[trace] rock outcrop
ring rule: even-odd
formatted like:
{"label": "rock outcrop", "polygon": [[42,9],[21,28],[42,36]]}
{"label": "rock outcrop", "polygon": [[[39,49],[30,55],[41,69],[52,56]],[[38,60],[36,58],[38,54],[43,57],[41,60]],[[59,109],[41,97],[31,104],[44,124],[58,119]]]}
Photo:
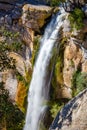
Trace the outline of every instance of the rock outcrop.
{"label": "rock outcrop", "polygon": [[[78,71],[82,73],[87,73],[87,43],[86,32],[87,34],[86,25],[86,17],[83,21],[84,25],[82,29],[78,31],[72,31],[68,20],[67,18],[64,24],[63,35],[63,42],[65,39],[65,41],[64,45],[62,49],[64,50],[62,52],[60,49],[60,54],[59,56],[60,58],[60,61],[59,58],[57,62],[56,65],[57,66],[55,79],[54,81],[57,81],[55,90],[57,94],[54,95],[57,95],[56,98],[65,98],[70,99],[72,96],[72,88],[73,84],[72,82],[74,77],[73,77],[76,72]],[[61,77],[59,76],[62,75],[62,82],[56,80]],[[59,66],[60,68],[60,73],[62,74],[59,74]],[[62,56],[61,58],[60,56],[62,55]],[[63,60],[61,60],[62,59],[63,57]]]}
{"label": "rock outcrop", "polygon": [[63,109],[59,112],[52,124],[50,128],[48,129],[51,130],[87,130],[87,108],[86,110],[87,104],[87,89],[85,90],[73,99],[67,104],[65,105]]}
{"label": "rock outcrop", "polygon": [[[39,46],[39,39],[42,35],[46,25],[48,24],[54,12],[58,11],[58,8],[53,8],[48,6],[42,5],[37,5],[35,4],[42,3],[46,3],[46,0],[10,0],[0,0],[0,43],[1,47],[0,49],[4,47],[4,51],[7,56],[8,56],[6,60],[11,59],[9,60],[14,60],[14,68],[3,68],[5,69],[0,72],[0,83],[4,82],[4,87],[9,93],[9,99],[12,103],[17,105],[19,109],[23,112],[25,112],[26,106],[26,99],[29,86],[31,80],[33,67]],[[52,71],[53,75],[52,79],[51,88],[53,90],[51,94],[53,103],[54,102],[63,101],[64,104],[69,100],[72,98],[73,94],[72,95],[73,89],[73,84],[72,82],[74,73],[78,72],[79,69],[80,74],[82,74],[87,73],[87,1],[85,0],[69,0],[69,2],[65,3],[65,7],[67,12],[72,12],[75,8],[75,7],[79,8],[83,10],[85,15],[83,22],[84,25],[82,29],[78,31],[74,30],[72,31],[68,17],[70,13],[67,13],[66,19],[64,22],[64,27],[60,33],[61,36],[59,40],[60,40],[61,45],[60,46],[60,51],[58,47],[58,50],[55,60],[52,59],[52,64],[53,69],[54,70],[50,69],[50,72]],[[87,89],[80,94],[71,101],[61,110],[50,128],[50,130],[87,130],[87,115],[85,111],[86,111],[87,97]],[[47,83],[50,78],[50,73],[49,73],[46,78]],[[46,124],[50,122],[45,120]],[[34,2],[34,5],[29,4]],[[5,62],[3,62],[3,67],[5,64]],[[6,47],[2,45],[6,44]],[[0,51],[0,57],[1,55],[1,49]],[[55,61],[56,59],[56,63],[53,63]],[[50,0],[47,1],[50,3]],[[75,84],[74,89],[76,86]],[[48,120],[48,116],[47,119]]]}
{"label": "rock outcrop", "polygon": [[71,40],[69,44],[69,45],[66,46],[64,53],[64,67],[63,72],[64,84],[68,87],[72,86],[71,85],[72,76],[75,71],[77,71],[79,64],[81,64],[82,57],[82,53],[81,49],[77,47],[73,41]]}
{"label": "rock outcrop", "polygon": [[[34,49],[34,33],[38,32],[41,33],[41,28],[47,23],[46,19],[50,19],[50,18],[52,14],[53,10],[51,7],[45,6],[39,6],[27,4],[24,4],[23,0],[22,2],[18,0],[0,0],[0,39],[0,43],[8,45],[9,49],[6,53],[7,53],[8,57],[14,59],[15,63],[15,70],[13,69],[8,69],[1,72],[0,73],[0,82],[4,82],[5,90],[6,88],[9,92],[9,95],[10,99],[13,103],[17,103],[20,109],[24,111],[23,107],[24,103],[27,93],[28,86],[31,78],[32,72],[32,62],[34,57],[33,54],[35,50]],[[27,88],[26,86],[27,84]]]}
{"label": "rock outcrop", "polygon": [[13,70],[7,70],[9,71],[0,72],[0,80],[1,78],[0,82],[4,82],[5,84],[4,83],[5,89],[7,89],[9,92],[9,99],[14,103],[15,103],[15,99],[16,95],[18,82],[14,72]]}
{"label": "rock outcrop", "polygon": [[40,32],[40,28],[42,28],[45,23],[46,25],[46,19],[50,17],[52,13],[53,9],[51,7],[45,6],[40,6],[42,5],[38,6],[27,4],[26,3],[23,7],[22,24],[23,23],[26,27],[30,28],[35,31]]}

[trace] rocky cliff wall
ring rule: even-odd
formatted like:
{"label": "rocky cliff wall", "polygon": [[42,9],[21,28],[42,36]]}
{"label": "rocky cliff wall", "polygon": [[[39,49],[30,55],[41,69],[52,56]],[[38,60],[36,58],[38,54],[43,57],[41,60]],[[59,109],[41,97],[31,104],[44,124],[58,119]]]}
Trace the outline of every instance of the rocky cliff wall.
{"label": "rocky cliff wall", "polygon": [[[24,112],[26,107],[27,101],[26,103],[27,92],[29,88],[29,84],[31,80],[33,68],[34,62],[35,64],[35,59],[37,56],[40,44],[40,39],[42,36],[43,32],[43,28],[48,24],[51,19],[52,15],[54,15],[57,11],[58,13],[58,8],[48,7],[50,6],[35,5],[27,4],[23,2],[15,2],[15,0],[13,5],[13,1],[8,0],[6,1],[0,1],[0,47],[1,51],[0,66],[0,82],[4,82],[5,90],[6,88],[9,92],[9,97],[12,103],[17,104],[20,109]],[[60,109],[57,109],[64,104],[74,96],[85,88],[87,84],[87,50],[87,27],[86,4],[82,4],[86,1],[79,1],[81,5],[79,12],[80,11],[81,12],[83,6],[84,8],[84,17],[81,18],[83,24],[82,28],[76,31],[76,29],[73,30],[71,24],[69,20],[69,14],[72,14],[72,10],[70,13],[67,9],[68,15],[67,13],[67,18],[64,24],[64,28],[62,30],[60,40],[60,49],[53,50],[53,57],[50,63],[48,70],[53,71],[52,75],[50,95],[51,103],[52,104],[50,108],[51,108],[56,105],[53,104],[58,104],[57,107],[56,106],[56,111]],[[52,114],[53,114],[53,118],[55,113],[55,109]],[[77,10],[80,6],[76,6]],[[56,52],[56,57],[55,59],[55,54],[54,52]],[[77,1],[76,1],[74,5],[75,5]]]}
{"label": "rocky cliff wall", "polygon": [[52,124],[49,130],[65,130],[63,129],[74,130],[72,129],[76,130],[78,129],[79,130],[86,130],[87,128],[87,113],[86,109],[87,101],[87,89],[85,90],[76,97],[69,102],[69,103],[65,105],[63,109],[59,112]]}

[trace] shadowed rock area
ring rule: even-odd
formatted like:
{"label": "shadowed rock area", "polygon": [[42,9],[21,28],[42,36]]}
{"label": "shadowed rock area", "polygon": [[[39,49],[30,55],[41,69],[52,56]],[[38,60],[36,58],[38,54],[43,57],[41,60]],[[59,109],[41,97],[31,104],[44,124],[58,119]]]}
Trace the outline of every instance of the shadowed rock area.
{"label": "shadowed rock area", "polygon": [[48,129],[51,130],[87,130],[87,108],[86,110],[87,106],[87,89],[85,89],[85,90],[73,99],[67,104],[65,106],[58,114],[52,124],[50,128]]}

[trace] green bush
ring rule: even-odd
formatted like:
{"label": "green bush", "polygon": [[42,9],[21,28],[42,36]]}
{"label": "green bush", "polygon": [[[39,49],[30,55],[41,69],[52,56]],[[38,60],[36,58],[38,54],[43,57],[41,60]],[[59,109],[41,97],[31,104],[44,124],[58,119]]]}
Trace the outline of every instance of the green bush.
{"label": "green bush", "polygon": [[86,88],[87,88],[87,73],[81,73],[80,71],[76,71],[73,75],[72,82],[72,95],[75,96],[80,92]]}
{"label": "green bush", "polygon": [[70,14],[68,18],[69,18],[72,29],[76,28],[78,30],[82,28],[83,26],[83,22],[84,14],[82,10],[78,8],[75,8],[73,12]]}
{"label": "green bush", "polygon": [[60,110],[64,105],[63,103],[54,102],[51,106],[50,113],[51,111],[51,115],[54,119],[55,117]]}
{"label": "green bush", "polygon": [[2,71],[6,69],[15,69],[15,60],[12,58],[8,56],[9,49],[7,43],[3,42],[3,44],[1,41],[0,46],[0,71]]}
{"label": "green bush", "polygon": [[34,38],[34,50],[33,50],[31,62],[34,67],[35,61],[37,58],[39,52],[40,42],[40,38],[41,37],[37,36]]}
{"label": "green bush", "polygon": [[76,80],[77,92],[78,93],[84,89],[87,88],[87,73],[79,73]]}
{"label": "green bush", "polygon": [[19,32],[16,32],[14,33],[5,29],[3,31],[4,36],[12,38],[17,38],[19,36]]}
{"label": "green bush", "polygon": [[51,0],[50,3],[51,6],[58,6],[60,3],[66,1],[64,0]]}
{"label": "green bush", "polygon": [[0,126],[2,126],[4,121],[5,124],[3,125],[6,125],[6,130],[22,130],[23,129],[24,121],[24,114],[19,110],[17,106],[12,104],[12,103],[9,99],[9,95],[8,91],[4,89],[4,83],[2,82],[0,82]]}

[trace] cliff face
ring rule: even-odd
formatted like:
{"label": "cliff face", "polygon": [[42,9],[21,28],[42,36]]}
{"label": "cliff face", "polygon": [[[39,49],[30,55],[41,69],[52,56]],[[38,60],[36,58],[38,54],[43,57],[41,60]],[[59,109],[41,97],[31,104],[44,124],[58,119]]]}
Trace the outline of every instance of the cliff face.
{"label": "cliff face", "polygon": [[[0,128],[1,130],[6,129],[23,130],[24,120],[24,114],[26,109],[27,103],[27,93],[29,88],[29,84],[32,76],[33,67],[39,46],[39,40],[43,32],[42,29],[45,24],[49,21],[52,15],[53,10],[51,7],[43,6],[36,6],[19,2],[11,1],[0,1],[0,52],[0,117],[1,119],[0,124]],[[9,122],[9,118],[11,119]]]}
{"label": "cliff face", "polygon": [[[35,40],[34,34],[35,32],[39,34],[41,33],[41,30],[40,30],[46,23],[46,19],[48,19],[51,17],[53,10],[52,8],[45,6],[36,6],[28,4],[25,4],[19,11],[19,8],[16,4],[14,8],[11,8],[11,12],[9,12],[9,10],[6,6],[6,8],[8,12],[6,13],[3,9],[4,13],[2,12],[3,15],[1,15],[0,20],[0,38],[1,46],[2,48],[4,44],[6,47],[6,48],[4,47],[7,57],[7,58],[3,55],[5,54],[1,54],[5,59],[5,61],[0,67],[1,67],[1,73],[0,71],[1,81],[3,81],[5,83],[5,87],[9,92],[10,99],[14,102],[16,101],[19,105],[19,103],[21,96],[23,101],[24,100],[25,100],[26,95],[26,91],[28,90],[28,86],[31,78],[33,63],[34,56],[37,49],[37,47],[38,37]],[[7,62],[8,58],[11,60],[12,59],[14,59],[14,63],[12,63],[14,67],[12,69],[12,66],[4,66],[4,68],[2,67],[5,62]],[[25,93],[22,94],[20,91],[19,93],[19,90]],[[20,88],[21,81],[22,83],[21,87],[23,88]],[[6,2],[5,4],[4,2],[3,4],[7,6]],[[23,94],[25,95],[24,98],[22,97],[23,95]],[[23,104],[20,103],[22,107],[23,107]],[[14,14],[11,13],[14,12]],[[26,84],[27,86],[27,88],[26,88]],[[1,7],[0,9],[2,10]],[[8,5],[10,5],[9,3]],[[35,47],[34,45],[35,43]],[[20,96],[19,95],[20,92]],[[12,87],[9,87],[10,86]]]}
{"label": "cliff face", "polygon": [[[9,92],[9,99],[13,104],[17,105],[20,110],[24,112],[25,112],[26,105],[27,103],[26,99],[27,95],[27,92],[29,88],[29,84],[31,80],[33,68],[34,62],[35,64],[35,59],[37,56],[40,44],[39,42],[42,35],[45,27],[49,22],[51,18],[51,16],[58,12],[58,8],[54,8],[47,6],[40,5],[40,6],[36,5],[26,4],[25,2],[21,2],[14,0],[3,0],[5,1],[0,0],[0,56],[0,83],[4,82],[4,88],[8,90]],[[66,11],[69,12],[64,23],[64,27],[60,32],[60,40],[58,44],[60,43],[60,48],[57,49],[57,48],[53,50],[53,54],[48,70],[50,73],[53,69],[52,76],[50,85],[51,87],[50,94],[51,106],[49,105],[52,110],[52,108],[54,109],[53,105],[54,105],[56,110],[52,111],[51,112],[53,118],[61,106],[64,104],[74,96],[75,96],[81,91],[86,88],[87,84],[87,25],[86,27],[87,21],[87,8],[86,1],[79,1],[79,5],[77,1],[70,1],[70,3],[69,4],[65,3],[66,9]],[[70,130],[75,128],[74,127],[72,122],[72,126]],[[71,5],[72,3],[74,8],[72,10]],[[48,72],[48,75],[47,80],[50,75]],[[73,120],[74,122],[74,114],[73,116]],[[78,105],[76,110],[77,112],[78,107]],[[81,99],[82,103],[83,99]],[[60,104],[57,103],[60,102]],[[80,3],[80,8],[79,6]],[[82,106],[81,109],[82,111]]]}
{"label": "cliff face", "polygon": [[85,109],[87,105],[87,89],[85,90],[76,97],[69,102],[69,103],[65,105],[63,109],[59,112],[52,124],[49,130],[64,130],[66,129],[71,130],[75,129],[74,130],[80,129],[78,130],[86,130],[87,128],[87,110]]}

